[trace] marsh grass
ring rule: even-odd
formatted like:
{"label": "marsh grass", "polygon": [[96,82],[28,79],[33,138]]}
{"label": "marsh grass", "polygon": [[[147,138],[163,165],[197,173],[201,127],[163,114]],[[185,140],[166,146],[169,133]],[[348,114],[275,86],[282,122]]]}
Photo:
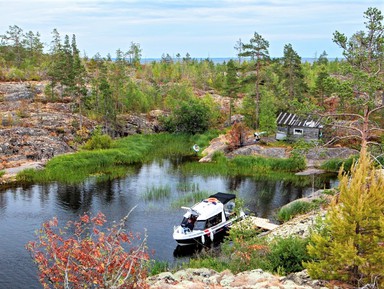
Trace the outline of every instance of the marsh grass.
{"label": "marsh grass", "polygon": [[78,183],[93,175],[100,176],[104,176],[101,178],[113,178],[125,176],[123,168],[133,164],[148,162],[155,159],[161,159],[169,157],[193,155],[192,148],[194,141],[193,136],[183,135],[157,134],[155,135],[136,135],[116,140],[112,144],[110,149],[105,149],[86,151],[80,151],[76,153],[57,156],[51,159],[43,170],[25,170],[19,173],[16,178],[19,182],[29,183],[33,182],[44,183],[55,181],[66,183]]}
{"label": "marsh grass", "polygon": [[171,194],[171,189],[169,185],[166,185],[162,186],[156,186],[158,187],[152,186],[151,188],[147,188],[145,193],[143,196],[146,201],[157,200],[168,198]]}
{"label": "marsh grass", "polygon": [[172,202],[171,205],[172,208],[179,208],[182,206],[191,206],[198,202],[199,202],[208,197],[213,194],[205,191],[198,191],[196,192],[190,192],[181,196]]}
{"label": "marsh grass", "polygon": [[319,207],[321,203],[317,202],[296,201],[284,207],[283,207],[278,211],[277,215],[277,219],[282,222],[285,222],[290,220],[296,216],[302,214],[306,213]]}
{"label": "marsh grass", "polygon": [[344,165],[343,169],[345,170],[343,171],[350,171],[351,168],[353,163],[357,161],[358,158],[356,157],[350,157],[352,158],[344,159],[339,159],[337,158],[326,161],[322,164],[321,168],[327,171],[334,172],[339,172],[339,171],[343,164]]}
{"label": "marsh grass", "polygon": [[183,182],[176,184],[176,190],[180,192],[194,192],[199,191],[199,185],[198,183],[194,183]]}
{"label": "marsh grass", "polygon": [[274,173],[279,172],[293,172],[301,170],[306,167],[304,159],[295,157],[286,159],[281,159],[267,158],[248,156],[238,156],[232,159],[228,159],[220,153],[214,155],[211,163],[187,163],[182,166],[182,171],[187,174],[196,174],[204,176],[220,175],[229,176],[237,176],[235,175],[249,176],[261,174],[265,175],[272,172]]}

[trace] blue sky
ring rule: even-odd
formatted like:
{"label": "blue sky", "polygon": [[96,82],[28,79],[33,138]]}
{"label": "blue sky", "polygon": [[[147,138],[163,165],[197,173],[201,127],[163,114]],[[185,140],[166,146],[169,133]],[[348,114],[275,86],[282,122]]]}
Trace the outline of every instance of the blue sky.
{"label": "blue sky", "polygon": [[93,0],[18,0],[8,1],[0,0],[0,34],[4,34],[10,25],[17,25],[25,31],[40,32],[42,40],[49,45],[52,38],[51,33],[55,27],[62,36],[76,34],[79,49],[90,57],[99,52],[103,57],[109,53],[114,57],[116,49],[127,51],[132,41],[141,45],[143,58],[158,58],[167,53],[174,57],[179,52],[183,57],[188,52],[193,58],[236,57],[234,46],[239,39],[246,44],[256,31],[270,43],[269,51],[271,56],[276,57],[282,56],[284,45],[290,43],[295,51],[302,57],[314,57],[326,51],[329,57],[341,57],[341,50],[332,41],[332,33],[337,30],[350,36],[357,31],[364,30],[364,22],[363,13],[370,7],[378,7],[384,14],[384,0],[361,1],[329,0],[188,0],[165,0],[161,1],[145,0],[124,0],[120,1],[108,0],[99,1]]}

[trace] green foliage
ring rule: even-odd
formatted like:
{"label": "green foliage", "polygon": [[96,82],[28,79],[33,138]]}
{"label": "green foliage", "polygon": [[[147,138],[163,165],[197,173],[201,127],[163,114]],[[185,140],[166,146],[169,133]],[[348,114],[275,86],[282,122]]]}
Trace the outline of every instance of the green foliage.
{"label": "green foliage", "polygon": [[306,250],[308,240],[295,237],[282,238],[278,237],[271,240],[258,236],[251,219],[245,219],[241,225],[234,225],[229,232],[229,235],[222,245],[222,254],[219,256],[214,256],[207,254],[202,254],[196,258],[192,258],[188,264],[188,267],[206,267],[220,272],[228,269],[235,274],[240,272],[247,271],[254,269],[259,269],[283,275],[303,270],[302,262],[311,260]]}
{"label": "green foliage", "polygon": [[0,170],[0,178],[4,176],[5,175],[5,171],[4,170]]}
{"label": "green foliage", "polygon": [[111,148],[112,142],[112,140],[110,136],[103,134],[101,134],[101,131],[99,127],[98,129],[96,129],[91,138],[91,139],[88,140],[83,147],[83,149],[88,150],[107,149]]}
{"label": "green foliage", "polygon": [[150,275],[153,276],[157,275],[163,272],[169,271],[170,267],[169,263],[166,261],[161,261],[153,260],[150,265],[149,270]]}
{"label": "green foliage", "polygon": [[298,272],[304,270],[303,262],[307,262],[311,259],[307,252],[306,247],[308,244],[308,240],[297,237],[291,236],[286,238],[275,238],[270,245],[270,249],[267,255],[268,265],[268,270],[272,272],[277,273],[280,275],[286,275],[293,272]]}
{"label": "green foliage", "polygon": [[272,92],[268,91],[262,91],[262,95],[260,103],[260,121],[259,119],[260,130],[265,131],[268,135],[273,133],[276,132],[277,127],[276,120],[276,106],[275,102],[276,102],[275,98]]}
{"label": "green foliage", "polygon": [[311,277],[314,278],[343,280],[359,286],[377,281],[379,288],[384,285],[383,273],[384,269],[384,246],[384,220],[383,216],[384,198],[383,192],[384,182],[384,175],[377,172],[364,149],[360,154],[359,162],[353,165],[350,174],[339,172],[340,183],[339,187],[340,193],[329,209],[323,225],[323,229],[313,233],[311,237],[311,242],[308,247],[308,252],[314,260],[305,264]]}
{"label": "green foliage", "polygon": [[198,99],[191,99],[188,101],[184,101],[175,109],[170,117],[163,119],[163,124],[166,130],[170,132],[175,132],[192,134],[203,133],[208,130],[210,125],[211,119],[211,112],[209,108],[204,103],[204,102]]}
{"label": "green foliage", "polygon": [[237,156],[232,159],[228,159],[220,152],[216,152],[212,158],[213,162],[207,163],[188,163],[183,165],[181,169],[186,173],[192,173],[205,176],[215,175],[234,176],[238,175],[247,176],[263,175],[274,172],[295,172],[303,169],[306,167],[304,158],[301,155],[293,156],[287,159],[268,158],[249,156]]}
{"label": "green foliage", "polygon": [[279,210],[277,213],[277,219],[282,222],[285,222],[290,220],[296,216],[302,214],[306,213],[318,207],[315,203],[311,202],[301,201],[294,201],[288,205],[281,208]]}
{"label": "green foliage", "polygon": [[44,170],[25,170],[19,173],[16,178],[22,182],[45,182],[58,181],[66,183],[73,183],[80,182],[92,175],[99,176],[107,173],[109,177],[116,176],[122,176],[122,167],[126,165],[126,171],[130,170],[128,165],[160,158],[191,155],[192,151],[191,148],[194,142],[189,136],[181,135],[158,134],[156,135],[136,135],[114,141],[111,148],[103,150],[81,151],[74,154],[62,155],[55,157],[48,162]]}
{"label": "green foliage", "polygon": [[341,168],[343,168],[343,170],[347,172],[350,171],[351,168],[353,163],[354,163],[359,159],[356,157],[351,157],[347,159],[340,159],[336,158],[334,159],[330,159],[324,162],[321,166],[322,169],[333,172],[336,172],[340,171]]}

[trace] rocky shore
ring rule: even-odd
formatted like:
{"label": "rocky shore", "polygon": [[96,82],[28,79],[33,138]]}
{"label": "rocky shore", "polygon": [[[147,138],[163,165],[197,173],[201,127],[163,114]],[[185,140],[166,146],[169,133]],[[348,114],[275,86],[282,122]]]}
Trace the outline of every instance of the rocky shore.
{"label": "rocky shore", "polygon": [[220,273],[210,269],[204,268],[194,269],[190,268],[173,273],[169,272],[165,272],[155,276],[150,277],[148,280],[149,287],[153,289],[220,289],[262,289],[266,288],[275,289],[326,289],[326,282],[318,280],[311,280],[305,271],[284,276],[280,276],[274,275],[259,269],[239,273],[235,275],[227,270]]}

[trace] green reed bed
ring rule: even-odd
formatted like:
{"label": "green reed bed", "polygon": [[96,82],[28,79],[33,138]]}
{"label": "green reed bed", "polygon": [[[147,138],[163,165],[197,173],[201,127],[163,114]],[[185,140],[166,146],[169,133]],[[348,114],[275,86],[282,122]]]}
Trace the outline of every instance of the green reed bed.
{"label": "green reed bed", "polygon": [[182,182],[176,185],[176,190],[180,192],[195,192],[201,190],[199,189],[199,185],[198,183],[194,183]]}
{"label": "green reed bed", "polygon": [[171,205],[172,208],[179,208],[182,206],[191,206],[200,201],[212,195],[212,193],[204,191],[198,191],[196,192],[190,192],[181,196],[172,202]]}
{"label": "green reed bed", "polygon": [[88,151],[84,150],[73,154],[60,155],[50,160],[47,164],[44,170],[27,170],[20,172],[17,176],[17,180],[21,182],[47,182],[56,181],[70,183],[80,182],[92,175],[99,175],[106,174],[110,176],[123,176],[121,167],[137,163],[146,162],[156,158],[163,158],[178,155],[191,155],[192,153],[190,149],[193,144],[193,140],[190,136],[163,134],[155,135],[137,135],[124,138],[114,141],[111,149],[95,150]]}
{"label": "green reed bed", "polygon": [[306,165],[304,159],[296,157],[285,159],[278,159],[247,156],[238,156],[232,159],[226,159],[223,155],[217,154],[213,157],[213,161],[209,163],[187,163],[183,165],[182,170],[184,173],[197,174],[204,176],[220,175],[229,176],[241,175],[245,176],[249,176],[261,174],[266,174],[272,172],[295,172],[304,169]]}
{"label": "green reed bed", "polygon": [[304,214],[315,209],[319,207],[321,205],[317,202],[297,201],[295,201],[288,205],[283,207],[278,211],[277,215],[277,219],[282,222],[285,222],[290,220],[296,216],[302,214]]}
{"label": "green reed bed", "polygon": [[337,158],[326,161],[322,164],[321,168],[328,171],[333,172],[339,172],[340,168],[344,165],[344,171],[350,171],[352,164],[357,161],[358,158],[356,157],[351,157],[347,159],[341,159]]}
{"label": "green reed bed", "polygon": [[146,201],[157,200],[168,198],[171,194],[171,189],[169,185],[166,185],[162,186],[152,186],[151,188],[147,188],[146,191],[143,196]]}

